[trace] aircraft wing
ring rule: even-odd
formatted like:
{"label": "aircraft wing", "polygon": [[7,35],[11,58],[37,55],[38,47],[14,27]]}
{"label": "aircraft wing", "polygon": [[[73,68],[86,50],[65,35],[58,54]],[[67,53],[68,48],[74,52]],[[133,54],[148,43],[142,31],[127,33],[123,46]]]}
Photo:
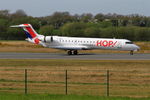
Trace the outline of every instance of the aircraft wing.
{"label": "aircraft wing", "polygon": [[79,46],[75,45],[77,46],[58,46],[52,47],[56,49],[69,50],[88,50],[91,49],[86,46],[82,46],[78,45]]}

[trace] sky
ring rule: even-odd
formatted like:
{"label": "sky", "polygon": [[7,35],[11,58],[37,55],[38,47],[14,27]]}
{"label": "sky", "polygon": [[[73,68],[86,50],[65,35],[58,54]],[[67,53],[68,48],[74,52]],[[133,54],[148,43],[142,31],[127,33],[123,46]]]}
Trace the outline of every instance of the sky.
{"label": "sky", "polygon": [[134,14],[138,14],[146,16],[150,16],[150,0],[0,0],[0,10],[3,10],[8,9],[12,13],[19,9],[20,9],[24,10],[27,14],[28,15],[35,17],[39,17],[46,16],[50,15],[57,11],[59,12],[63,12],[66,11],[72,14],[76,14],[91,13],[95,15],[96,14],[101,13],[106,14],[111,13],[115,13],[125,15]]}

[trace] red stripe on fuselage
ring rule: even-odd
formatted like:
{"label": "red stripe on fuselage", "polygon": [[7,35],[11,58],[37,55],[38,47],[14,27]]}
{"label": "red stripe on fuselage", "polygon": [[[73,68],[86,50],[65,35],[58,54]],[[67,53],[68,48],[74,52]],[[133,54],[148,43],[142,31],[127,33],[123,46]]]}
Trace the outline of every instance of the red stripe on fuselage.
{"label": "red stripe on fuselage", "polygon": [[[30,26],[26,27],[27,30],[32,37],[33,38],[37,37],[36,36],[36,33],[32,30]],[[25,24],[23,25],[27,25],[29,24]]]}

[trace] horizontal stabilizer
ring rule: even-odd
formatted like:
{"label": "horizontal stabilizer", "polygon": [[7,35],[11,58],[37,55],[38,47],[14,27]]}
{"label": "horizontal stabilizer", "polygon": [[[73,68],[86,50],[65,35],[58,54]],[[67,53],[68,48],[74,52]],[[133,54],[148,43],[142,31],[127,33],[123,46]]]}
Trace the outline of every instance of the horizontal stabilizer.
{"label": "horizontal stabilizer", "polygon": [[29,27],[29,25],[27,24],[22,24],[20,25],[14,25],[9,27]]}

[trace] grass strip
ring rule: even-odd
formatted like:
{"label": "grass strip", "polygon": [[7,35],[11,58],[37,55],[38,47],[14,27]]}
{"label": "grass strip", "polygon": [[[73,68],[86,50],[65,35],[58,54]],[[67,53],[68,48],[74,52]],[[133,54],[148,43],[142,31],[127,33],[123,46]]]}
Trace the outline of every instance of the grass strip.
{"label": "grass strip", "polygon": [[150,100],[150,98],[137,98],[121,97],[105,97],[97,96],[81,95],[59,95],[43,94],[30,94],[26,95],[20,94],[7,94],[9,93],[2,94],[1,92],[0,96],[0,100]]}

